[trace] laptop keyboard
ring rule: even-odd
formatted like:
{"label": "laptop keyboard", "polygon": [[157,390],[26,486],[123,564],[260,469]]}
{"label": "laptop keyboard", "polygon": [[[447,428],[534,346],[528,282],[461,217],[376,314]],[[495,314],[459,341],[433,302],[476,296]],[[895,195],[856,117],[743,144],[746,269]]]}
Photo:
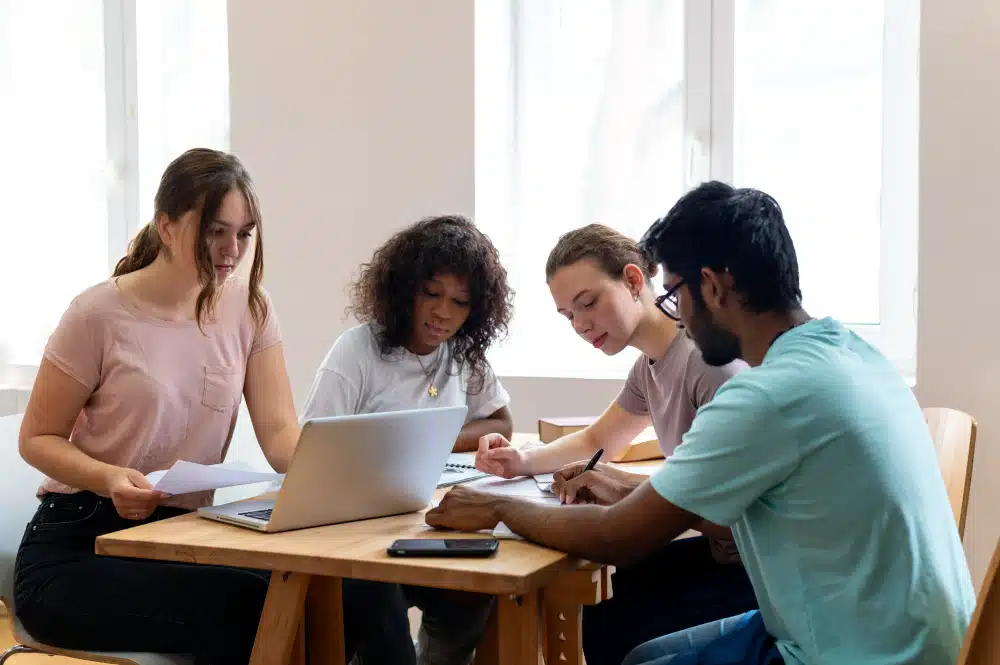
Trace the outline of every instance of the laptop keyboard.
{"label": "laptop keyboard", "polygon": [[258,510],[243,512],[239,513],[239,515],[248,517],[253,519],[257,519],[263,521],[267,521],[270,519],[273,509],[262,509]]}

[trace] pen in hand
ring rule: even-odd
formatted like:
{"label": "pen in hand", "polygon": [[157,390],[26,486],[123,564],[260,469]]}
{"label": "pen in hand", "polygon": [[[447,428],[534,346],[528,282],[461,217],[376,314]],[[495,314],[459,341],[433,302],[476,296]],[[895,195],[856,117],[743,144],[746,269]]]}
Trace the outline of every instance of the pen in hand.
{"label": "pen in hand", "polygon": [[596,465],[603,453],[603,448],[598,449],[585,468],[583,474],[593,469]]}
{"label": "pen in hand", "polygon": [[[598,450],[590,460],[581,474],[593,470],[603,453],[603,448]],[[565,505],[566,502],[565,489],[560,491],[560,502]]]}

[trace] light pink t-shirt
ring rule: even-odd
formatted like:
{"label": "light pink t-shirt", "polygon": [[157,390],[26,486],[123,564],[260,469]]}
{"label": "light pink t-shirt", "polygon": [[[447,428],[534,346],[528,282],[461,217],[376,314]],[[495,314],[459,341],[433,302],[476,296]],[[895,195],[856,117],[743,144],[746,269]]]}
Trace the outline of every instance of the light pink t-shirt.
{"label": "light pink t-shirt", "polygon": [[[748,366],[741,359],[719,368],[706,364],[695,344],[680,330],[662,357],[654,361],[643,354],[637,359],[617,400],[622,408],[635,415],[649,415],[665,457],[670,457],[681,443],[683,436],[691,426],[698,409],[712,399],[717,389],[730,378]],[[713,557],[720,563],[734,563],[740,560],[734,541],[709,537]]]}
{"label": "light pink t-shirt", "polygon": [[[204,333],[194,321],[166,321],[142,312],[121,293],[114,278],[86,290],[72,301],[46,346],[44,357],[92,391],[71,433],[70,440],[91,457],[110,464],[135,469],[145,474],[170,467],[177,460],[211,464],[222,462],[237,418],[249,356],[281,341],[279,325],[266,292],[267,315],[263,326],[258,330],[248,305],[249,285],[235,281],[227,282],[219,295],[213,318],[203,325]],[[174,496],[163,503],[193,509],[211,502],[211,492]],[[38,493],[79,491],[47,477]]]}

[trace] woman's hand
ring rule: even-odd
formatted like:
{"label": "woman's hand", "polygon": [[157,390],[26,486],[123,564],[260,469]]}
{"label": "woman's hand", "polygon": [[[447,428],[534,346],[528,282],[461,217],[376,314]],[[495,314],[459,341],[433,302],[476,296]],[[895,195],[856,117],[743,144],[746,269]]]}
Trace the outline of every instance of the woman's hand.
{"label": "woman's hand", "polygon": [[150,483],[142,473],[133,469],[119,467],[110,475],[107,486],[107,493],[112,500],[119,515],[125,519],[136,520],[142,520],[148,518],[166,495],[153,489]]}
{"label": "woman's hand", "polygon": [[507,438],[500,434],[494,433],[480,438],[475,460],[475,466],[480,471],[505,478],[513,478],[518,476],[525,475],[525,460],[521,451],[511,446]]}

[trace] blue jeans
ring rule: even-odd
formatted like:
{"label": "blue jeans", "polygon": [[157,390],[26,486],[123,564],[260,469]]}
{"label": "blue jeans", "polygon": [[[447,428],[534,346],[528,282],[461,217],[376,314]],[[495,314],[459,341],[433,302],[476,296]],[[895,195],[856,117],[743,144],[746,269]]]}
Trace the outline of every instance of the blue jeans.
{"label": "blue jeans", "polygon": [[622,665],[768,665],[784,663],[774,644],[774,639],[768,634],[758,611],[754,610],[741,615],[720,620],[654,639],[636,648],[627,656]]}

